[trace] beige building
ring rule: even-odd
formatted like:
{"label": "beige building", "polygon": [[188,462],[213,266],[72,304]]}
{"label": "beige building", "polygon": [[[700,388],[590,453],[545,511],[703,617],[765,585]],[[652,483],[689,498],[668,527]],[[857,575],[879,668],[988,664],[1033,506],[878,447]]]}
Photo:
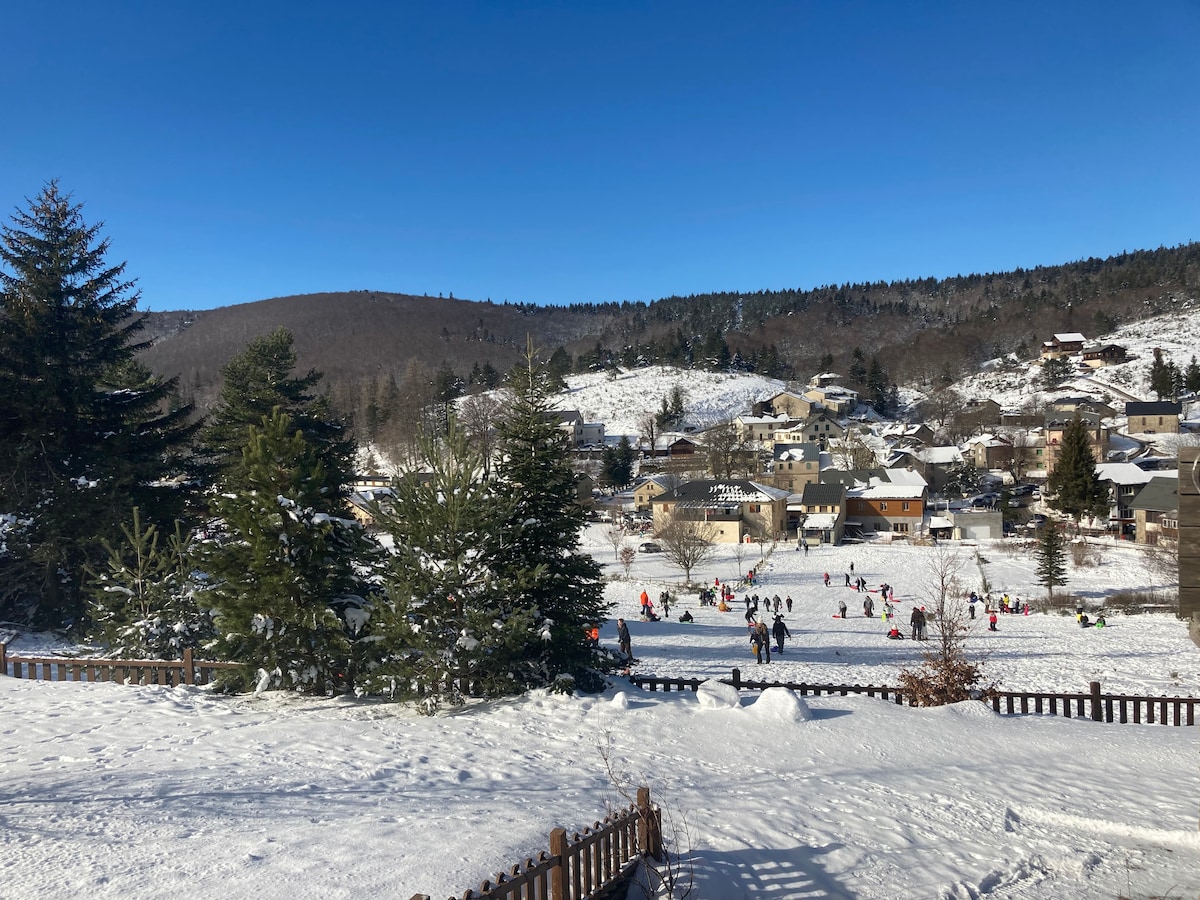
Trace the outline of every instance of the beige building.
{"label": "beige building", "polygon": [[674,490],[659,495],[651,500],[654,531],[659,531],[675,518],[711,526],[716,543],[735,543],[750,539],[772,539],[783,536],[786,530],[788,491],[747,480],[695,480],[680,485]]}

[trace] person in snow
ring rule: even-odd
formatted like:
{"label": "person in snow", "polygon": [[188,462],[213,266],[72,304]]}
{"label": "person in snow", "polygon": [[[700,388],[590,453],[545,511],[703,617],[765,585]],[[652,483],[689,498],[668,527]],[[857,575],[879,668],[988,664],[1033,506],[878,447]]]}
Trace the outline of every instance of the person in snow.
{"label": "person in snow", "polygon": [[918,607],[914,607],[910,619],[912,634],[912,640],[923,640],[925,617],[924,612]]}
{"label": "person in snow", "polygon": [[774,621],[772,630],[774,637],[776,646],[779,653],[783,652],[785,637],[791,637],[790,632],[785,623],[782,615],[776,615]]}
{"label": "person in snow", "polygon": [[869,595],[863,600],[863,606],[864,616],[868,618],[873,618],[873,600]]}
{"label": "person in snow", "polygon": [[845,586],[851,586],[850,574],[848,572],[846,573],[845,574]]}
{"label": "person in snow", "polygon": [[897,626],[893,623],[887,634],[887,639],[898,640],[902,640],[903,638],[902,634]]}
{"label": "person in snow", "polygon": [[828,572],[824,572],[824,585],[829,588],[830,585],[830,576]]}
{"label": "person in snow", "polygon": [[641,613],[643,619],[648,618],[648,610],[650,601],[649,596],[646,590],[643,590],[640,595]]}
{"label": "person in snow", "polygon": [[693,617],[690,612],[690,610],[686,610],[679,618],[680,623],[689,623],[693,622]]}
{"label": "person in snow", "polygon": [[779,595],[775,594],[773,598],[773,611],[777,614],[781,611],[782,601]]}
{"label": "person in snow", "polygon": [[839,611],[839,617],[845,619],[847,611],[847,606],[844,600],[840,600],[838,605]]}
{"label": "person in snow", "polygon": [[765,661],[768,665],[771,661],[771,648],[770,644],[771,636],[770,631],[764,621],[757,622],[756,631],[757,639],[761,649],[765,657]]}
{"label": "person in snow", "polygon": [[617,633],[619,648],[620,652],[626,657],[627,661],[632,661],[631,644],[631,637],[626,622],[622,617],[617,620]]}
{"label": "person in snow", "polygon": [[851,573],[855,572],[855,567],[854,562],[851,562],[849,568]]}
{"label": "person in snow", "polygon": [[788,613],[792,613],[793,604],[793,600],[789,594],[785,600],[786,609]]}
{"label": "person in snow", "polygon": [[989,613],[989,630],[994,632],[998,630],[997,626],[998,620],[998,616],[994,610]]}
{"label": "person in snow", "polygon": [[670,593],[665,591],[661,594],[661,603],[664,616],[669,616]]}

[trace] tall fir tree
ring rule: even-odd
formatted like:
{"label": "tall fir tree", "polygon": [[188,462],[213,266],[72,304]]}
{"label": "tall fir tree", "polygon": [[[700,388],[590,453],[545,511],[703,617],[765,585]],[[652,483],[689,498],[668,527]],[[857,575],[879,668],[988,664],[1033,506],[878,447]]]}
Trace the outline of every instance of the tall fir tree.
{"label": "tall fir tree", "polygon": [[11,516],[0,561],[0,617],[56,625],[79,618],[86,604],[85,570],[103,564],[107,555],[101,539],[114,536],[132,507],[138,506],[147,522],[166,526],[181,513],[186,490],[163,482],[181,470],[180,455],[192,435],[190,406],[169,403],[175,382],[155,378],[133,358],[145,344],[135,340],[144,324],[136,309],[139,296],[121,264],[108,264],[109,239],[100,237],[101,223],[86,225],[79,206],[52,181],[0,231],[0,463],[0,509]]}
{"label": "tall fir tree", "polygon": [[1036,567],[1035,574],[1038,583],[1046,587],[1049,597],[1053,596],[1054,588],[1067,584],[1065,553],[1065,541],[1061,529],[1053,522],[1047,522],[1041,530],[1035,552]]}
{"label": "tall fir tree", "polygon": [[257,426],[249,426],[238,465],[227,473],[225,488],[214,504],[213,537],[200,543],[196,560],[207,581],[201,598],[212,608],[218,635],[210,646],[220,657],[243,664],[242,687],[256,677],[273,687],[328,693],[347,689],[356,679],[370,610],[358,564],[370,552],[357,523],[344,517],[346,489],[332,481],[324,460],[329,450],[309,441],[289,416],[277,409]]}
{"label": "tall fir tree", "polygon": [[518,602],[537,616],[544,639],[526,648],[542,684],[575,685],[585,690],[601,686],[594,672],[604,659],[589,642],[584,627],[604,621],[610,606],[604,599],[601,571],[593,557],[580,551],[580,533],[584,523],[584,508],[577,503],[577,488],[563,432],[557,427],[551,402],[552,388],[530,344],[524,364],[514,369],[509,385],[510,405],[499,426],[499,448],[496,472],[498,494],[510,511],[497,537],[504,549],[499,555],[499,571],[509,582],[520,585]]}
{"label": "tall fir tree", "polygon": [[1051,496],[1046,500],[1050,506],[1071,516],[1075,521],[1077,531],[1083,516],[1088,515],[1098,516],[1106,514],[1108,507],[1108,492],[1098,477],[1095,458],[1089,442],[1088,425],[1077,415],[1065,428],[1054,467],[1047,479],[1047,486]]}
{"label": "tall fir tree", "polygon": [[297,361],[293,334],[283,327],[252,341],[222,368],[222,386],[218,401],[200,436],[201,454],[212,467],[218,477],[240,466],[242,449],[246,446],[248,429],[259,426],[277,409],[291,418],[293,426],[302,432],[306,439],[321,448],[325,473],[331,484],[342,485],[350,480],[355,447],[349,428],[333,414],[327,398],[314,390],[323,377],[315,369],[299,376],[293,374]]}
{"label": "tall fir tree", "polygon": [[372,636],[378,641],[379,658],[363,683],[368,691],[398,699],[414,700],[425,713],[432,713],[444,703],[457,704],[466,696],[495,696],[518,693],[539,681],[539,673],[526,647],[540,643],[540,622],[520,599],[520,588],[500,573],[499,555],[505,551],[504,542],[495,540],[510,512],[497,497],[494,484],[487,476],[484,456],[453,420],[445,437],[425,433],[419,441],[420,464],[394,481],[390,496],[374,506],[376,524],[392,540],[384,568],[385,597],[379,602],[371,623]]}

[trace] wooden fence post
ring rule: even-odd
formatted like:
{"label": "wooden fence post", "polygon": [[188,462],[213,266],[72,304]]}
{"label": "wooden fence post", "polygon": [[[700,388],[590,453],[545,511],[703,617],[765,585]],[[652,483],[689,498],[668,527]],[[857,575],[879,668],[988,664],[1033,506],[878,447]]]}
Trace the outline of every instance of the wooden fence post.
{"label": "wooden fence post", "polygon": [[184,684],[189,685],[194,685],[194,666],[193,651],[190,647],[183,650],[183,666]]}
{"label": "wooden fence post", "polygon": [[740,669],[734,668],[732,671],[732,686],[740,690],[741,680]]}
{"label": "wooden fence post", "polygon": [[6,643],[0,642],[0,675],[7,675],[7,662]]}
{"label": "wooden fence post", "polygon": [[1101,684],[1097,681],[1093,681],[1089,684],[1091,699],[1091,718],[1093,721],[1100,722],[1104,720],[1101,696]]}
{"label": "wooden fence post", "polygon": [[550,835],[550,855],[558,860],[558,864],[551,872],[550,896],[551,900],[567,900],[567,834],[565,828],[555,828]]}
{"label": "wooden fence post", "polygon": [[637,794],[637,802],[639,818],[639,849],[657,861],[662,859],[662,846],[661,825],[656,810],[652,807],[650,799],[650,792],[648,787],[639,787]]}

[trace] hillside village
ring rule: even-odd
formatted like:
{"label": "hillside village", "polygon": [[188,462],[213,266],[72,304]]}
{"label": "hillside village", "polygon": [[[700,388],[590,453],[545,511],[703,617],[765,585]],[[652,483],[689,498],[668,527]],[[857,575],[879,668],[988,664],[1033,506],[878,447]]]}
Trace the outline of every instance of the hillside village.
{"label": "hillside village", "polygon": [[[1184,413],[1194,394],[1182,392],[1179,399],[1147,400],[1139,390],[1119,387],[1118,382],[1141,384],[1129,371],[1150,366],[1149,353],[1109,340],[1092,341],[1076,332],[1050,335],[1035,362],[1021,366],[1030,382],[1020,393],[967,394],[970,383],[923,396],[912,395],[901,419],[884,417],[836,372],[817,373],[805,385],[760,380],[758,397],[730,407],[720,421],[697,425],[705,416],[686,416],[680,430],[656,430],[652,412],[635,423],[585,420],[586,409],[562,409],[557,423],[567,434],[581,479],[581,500],[594,508],[594,514],[658,532],[674,517],[704,523],[714,542],[791,539],[813,545],[873,540],[978,540],[1032,532],[1056,513],[1042,502],[1042,488],[1055,463],[1065,427],[1076,417],[1085,422],[1098,474],[1112,498],[1108,516],[1083,520],[1086,530],[1140,543],[1172,545],[1177,538],[1178,447],[1196,441],[1200,423]],[[607,483],[601,459],[625,440],[633,450],[635,478],[629,486]],[[643,394],[683,375],[657,370],[640,383]],[[642,398],[642,405],[652,407],[656,398]]]}

